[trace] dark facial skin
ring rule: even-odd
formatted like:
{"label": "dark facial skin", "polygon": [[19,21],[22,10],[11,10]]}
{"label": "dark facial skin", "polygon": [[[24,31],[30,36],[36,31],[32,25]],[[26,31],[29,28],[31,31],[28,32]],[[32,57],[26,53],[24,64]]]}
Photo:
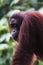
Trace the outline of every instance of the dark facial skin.
{"label": "dark facial skin", "polygon": [[17,27],[17,20],[13,18],[11,18],[10,22],[11,20],[10,25],[12,32],[11,32],[13,39],[17,34],[18,32]]}
{"label": "dark facial skin", "polygon": [[11,31],[10,32],[12,36],[13,39],[17,40],[20,28],[20,27],[22,23],[23,18],[19,15],[12,15],[10,18],[9,23],[8,23]]}

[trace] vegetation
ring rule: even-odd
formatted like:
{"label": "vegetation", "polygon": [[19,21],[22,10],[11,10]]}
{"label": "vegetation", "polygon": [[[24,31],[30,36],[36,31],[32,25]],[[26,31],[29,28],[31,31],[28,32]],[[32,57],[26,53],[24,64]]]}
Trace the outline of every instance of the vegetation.
{"label": "vegetation", "polygon": [[[8,21],[10,15],[11,17],[11,13],[13,13],[13,12],[21,10],[21,11],[30,10],[37,10],[43,14],[42,10],[43,12],[43,6],[42,8],[43,4],[43,0],[0,0],[0,65],[9,65],[12,59],[12,56],[13,50],[16,46],[16,41],[13,41],[9,32]],[[36,65],[43,65],[43,62],[41,60],[37,60]]]}

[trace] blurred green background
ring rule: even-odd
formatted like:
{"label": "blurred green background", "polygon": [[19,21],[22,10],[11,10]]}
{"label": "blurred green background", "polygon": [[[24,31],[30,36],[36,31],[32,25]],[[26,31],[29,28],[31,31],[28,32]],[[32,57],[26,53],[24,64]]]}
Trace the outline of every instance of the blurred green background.
{"label": "blurred green background", "polygon": [[[20,11],[18,10],[23,11],[30,10],[28,11],[35,10],[36,10],[43,14],[43,0],[0,0],[0,65],[10,65],[12,58],[13,49],[16,47],[16,41],[14,41],[11,37],[10,33],[9,33],[8,20],[12,13],[16,11]],[[39,59],[38,58],[35,64],[36,65],[43,65],[43,62]]]}

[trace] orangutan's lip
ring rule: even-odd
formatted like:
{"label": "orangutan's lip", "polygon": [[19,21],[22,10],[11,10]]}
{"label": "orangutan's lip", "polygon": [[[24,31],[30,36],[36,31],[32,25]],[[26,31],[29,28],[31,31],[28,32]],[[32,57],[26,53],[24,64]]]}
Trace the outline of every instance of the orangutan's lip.
{"label": "orangutan's lip", "polygon": [[12,33],[11,31],[11,37],[14,38],[18,35],[18,32],[17,31],[13,31]]}

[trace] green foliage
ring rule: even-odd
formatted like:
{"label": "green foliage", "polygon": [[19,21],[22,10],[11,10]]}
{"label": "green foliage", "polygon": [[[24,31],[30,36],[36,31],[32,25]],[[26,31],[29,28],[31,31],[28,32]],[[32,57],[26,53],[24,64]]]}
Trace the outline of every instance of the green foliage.
{"label": "green foliage", "polygon": [[[27,10],[31,11],[29,10],[35,10],[36,8],[39,12],[43,13],[43,7],[41,8],[42,4],[43,5],[42,1],[40,4],[40,1],[38,2],[36,2],[36,0],[31,1],[33,0],[0,0],[0,65],[9,65],[11,61],[12,58],[13,48],[17,47],[16,46],[16,41],[12,41],[14,40],[12,39],[10,33],[9,33],[8,20],[10,15],[11,17],[11,14],[17,11],[21,10],[22,11]],[[36,65],[43,65],[43,62],[39,60],[38,59],[38,64]],[[38,6],[36,6],[37,4],[38,3]],[[39,9],[40,7],[41,9]]]}

